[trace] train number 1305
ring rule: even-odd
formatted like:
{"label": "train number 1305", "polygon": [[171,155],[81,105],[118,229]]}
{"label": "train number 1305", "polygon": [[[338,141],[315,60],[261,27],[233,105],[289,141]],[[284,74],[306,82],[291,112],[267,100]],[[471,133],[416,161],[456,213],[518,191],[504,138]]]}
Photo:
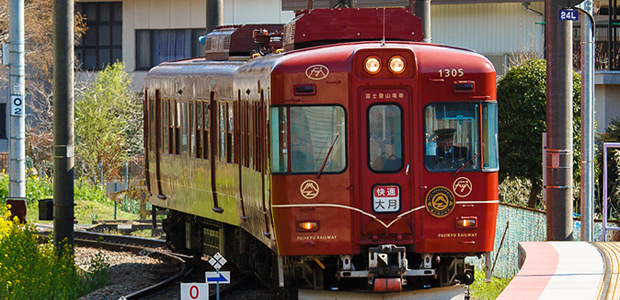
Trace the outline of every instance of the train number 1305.
{"label": "train number 1305", "polygon": [[443,78],[456,77],[461,77],[464,75],[463,68],[456,68],[448,69],[450,68],[446,68],[444,69],[440,69],[438,70],[439,74],[439,77]]}

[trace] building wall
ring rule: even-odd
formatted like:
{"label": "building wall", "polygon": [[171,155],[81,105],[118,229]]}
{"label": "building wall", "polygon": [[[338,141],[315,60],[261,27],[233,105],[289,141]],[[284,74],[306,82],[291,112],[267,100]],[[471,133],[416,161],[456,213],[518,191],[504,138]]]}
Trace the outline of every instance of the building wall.
{"label": "building wall", "polygon": [[610,124],[611,120],[615,118],[620,118],[620,92],[620,72],[601,71],[596,73],[595,80],[595,110],[596,132],[600,133],[604,132],[606,127]]}
{"label": "building wall", "polygon": [[[544,25],[536,24],[544,21],[544,17],[536,13],[529,11],[520,3],[487,3],[483,4],[433,5],[431,12],[431,32],[432,42],[467,48],[471,49],[488,57],[494,65],[499,75],[503,75],[509,66],[513,65],[524,57],[542,57],[544,46]],[[529,8],[539,12],[544,11],[544,2],[535,2],[530,4]]]}
{"label": "building wall", "polygon": [[[142,89],[146,71],[136,71],[136,29],[169,29],[206,28],[206,0],[122,0],[123,20],[123,43],[122,55],[128,72],[132,72],[134,77],[133,84],[137,91]],[[223,24],[271,23],[286,23],[294,17],[293,11],[281,11],[281,0],[224,0]],[[113,0],[94,1],[84,0],[78,2],[112,2]],[[84,79],[89,76],[85,73],[80,73],[77,78]]]}

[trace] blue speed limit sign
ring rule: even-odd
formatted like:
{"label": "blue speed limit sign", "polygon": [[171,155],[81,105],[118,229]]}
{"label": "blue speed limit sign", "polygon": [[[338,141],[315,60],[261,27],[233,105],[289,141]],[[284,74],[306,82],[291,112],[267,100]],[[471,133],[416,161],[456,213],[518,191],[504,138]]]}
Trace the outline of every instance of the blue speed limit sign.
{"label": "blue speed limit sign", "polygon": [[16,116],[23,115],[24,113],[24,105],[23,96],[11,96],[11,114],[12,116]]}

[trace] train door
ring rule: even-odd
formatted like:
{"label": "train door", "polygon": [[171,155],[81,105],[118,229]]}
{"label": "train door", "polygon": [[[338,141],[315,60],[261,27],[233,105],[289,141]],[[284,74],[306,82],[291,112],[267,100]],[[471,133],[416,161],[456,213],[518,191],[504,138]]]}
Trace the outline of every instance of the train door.
{"label": "train door", "polygon": [[409,91],[402,89],[366,89],[360,95],[360,113],[359,117],[363,125],[359,142],[360,180],[360,208],[367,213],[362,218],[362,242],[371,243],[379,243],[386,234],[401,240],[407,240],[412,238],[411,224],[413,207],[411,160],[411,144],[412,135],[410,131],[412,119],[412,111]]}
{"label": "train door", "polygon": [[215,91],[210,91],[209,107],[209,111],[210,129],[211,127],[210,136],[211,146],[209,156],[210,154],[211,172],[211,182],[213,203],[214,207],[212,208],[214,212],[222,213],[224,209],[219,206],[217,194],[216,173],[217,168],[216,165],[217,158],[218,140],[217,138],[218,134],[218,122],[219,118],[217,110],[218,105],[215,99]]}
{"label": "train door", "polygon": [[166,197],[162,190],[161,177],[160,164],[161,166],[161,155],[162,151],[161,134],[162,123],[161,119],[162,113],[162,102],[160,90],[156,90],[155,95],[155,130],[154,134],[155,140],[155,159],[156,179],[158,195],[159,199],[166,199]]}

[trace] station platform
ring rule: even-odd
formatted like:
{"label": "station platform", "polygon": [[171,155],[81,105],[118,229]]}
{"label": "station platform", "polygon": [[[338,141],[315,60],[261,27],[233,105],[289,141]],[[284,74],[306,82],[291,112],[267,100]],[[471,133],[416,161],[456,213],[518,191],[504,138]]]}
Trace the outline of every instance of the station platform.
{"label": "station platform", "polygon": [[300,289],[298,295],[298,300],[323,300],[327,299],[334,300],[418,300],[464,300],[467,288],[468,287],[460,285],[458,286],[444,287],[421,290],[409,291],[398,293],[370,293],[338,291],[316,290],[308,290]]}
{"label": "station platform", "polygon": [[515,299],[620,299],[620,242],[598,242],[594,243],[582,242],[524,242],[519,244],[519,260],[522,268],[497,299],[504,300]]}

